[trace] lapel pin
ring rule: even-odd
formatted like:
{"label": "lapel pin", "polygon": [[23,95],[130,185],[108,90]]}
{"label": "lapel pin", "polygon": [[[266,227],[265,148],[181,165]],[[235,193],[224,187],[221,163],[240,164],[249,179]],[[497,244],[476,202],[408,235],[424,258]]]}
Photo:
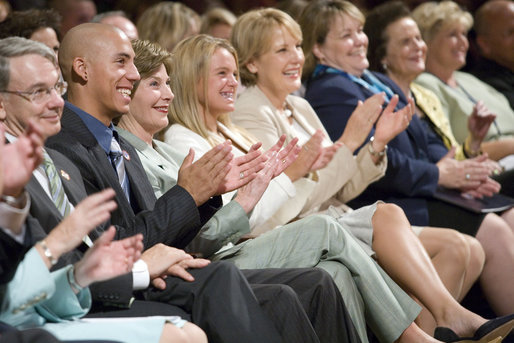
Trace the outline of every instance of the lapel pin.
{"label": "lapel pin", "polygon": [[62,177],[63,178],[68,181],[70,180],[70,176],[69,175],[66,171],[62,170],[60,170],[60,173]]}
{"label": "lapel pin", "polygon": [[128,161],[130,161],[130,157],[129,153],[125,150],[123,150],[122,153],[124,158]]}

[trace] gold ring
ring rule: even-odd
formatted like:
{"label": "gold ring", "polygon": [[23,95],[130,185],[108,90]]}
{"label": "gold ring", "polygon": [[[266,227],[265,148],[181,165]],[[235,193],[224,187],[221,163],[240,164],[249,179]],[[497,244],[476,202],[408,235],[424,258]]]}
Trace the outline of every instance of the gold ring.
{"label": "gold ring", "polygon": [[282,163],[286,163],[286,160],[284,159],[283,158]]}

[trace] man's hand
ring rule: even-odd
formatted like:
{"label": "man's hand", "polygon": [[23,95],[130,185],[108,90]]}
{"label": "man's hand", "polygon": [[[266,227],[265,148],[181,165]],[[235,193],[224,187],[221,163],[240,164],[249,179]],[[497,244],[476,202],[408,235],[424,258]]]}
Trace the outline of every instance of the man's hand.
{"label": "man's hand", "polygon": [[110,212],[114,210],[117,206],[116,202],[112,199],[116,193],[111,188],[106,190],[90,195],[77,205],[72,213],[61,222],[57,227],[52,230],[45,240],[47,245],[54,257],[57,258],[64,253],[70,251],[80,244],[85,236],[96,227],[110,218]]}
{"label": "man's hand", "polygon": [[188,268],[201,268],[210,263],[210,261],[201,259],[193,259],[193,257],[182,250],[167,246],[163,244],[157,244],[144,252],[141,258],[147,264],[151,281],[153,286],[159,289],[164,289],[166,285],[164,279],[170,275],[180,277],[187,281],[194,281],[194,278],[185,270]]}
{"label": "man's hand", "polygon": [[179,170],[177,184],[185,189],[193,198],[197,206],[199,206],[206,202],[209,198],[216,194],[223,179],[229,172],[231,168],[230,162],[233,158],[231,151],[231,146],[229,141],[215,147],[208,152],[193,164],[194,156],[194,150],[190,149],[189,153],[184,160]]}
{"label": "man's hand", "polygon": [[95,242],[93,246],[89,249],[81,260],[75,264],[75,281],[82,287],[86,287],[95,282],[102,281],[119,276],[128,272],[132,269],[133,263],[140,258],[143,247],[142,239],[144,237],[140,234],[118,241],[112,241],[115,235],[115,229],[112,225],[108,230],[103,233]]}
{"label": "man's hand", "polygon": [[[29,121],[28,125],[23,135],[19,136],[16,142],[4,146],[4,127],[0,131],[0,143],[3,147],[3,151],[0,155],[1,160],[0,173],[0,191],[3,187],[2,195],[19,196],[30,179],[32,175],[33,170],[37,168],[41,163],[43,159],[42,147],[44,143],[44,139],[40,127],[36,125],[33,121]],[[3,170],[3,180],[2,177],[2,168]]]}

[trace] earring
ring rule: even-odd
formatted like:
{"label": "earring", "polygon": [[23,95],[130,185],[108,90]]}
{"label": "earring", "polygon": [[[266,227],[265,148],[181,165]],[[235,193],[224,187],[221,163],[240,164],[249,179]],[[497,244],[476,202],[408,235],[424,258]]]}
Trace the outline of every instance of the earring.
{"label": "earring", "polygon": [[385,72],[387,69],[387,65],[384,61],[382,64],[382,67]]}

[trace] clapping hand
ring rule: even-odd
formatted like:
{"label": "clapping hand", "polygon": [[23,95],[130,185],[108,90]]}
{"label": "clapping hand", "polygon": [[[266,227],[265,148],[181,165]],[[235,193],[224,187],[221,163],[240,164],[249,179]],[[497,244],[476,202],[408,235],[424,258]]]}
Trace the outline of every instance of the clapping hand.
{"label": "clapping hand", "polygon": [[71,214],[64,219],[58,226],[51,231],[45,239],[47,245],[55,259],[64,253],[70,251],[80,244],[85,236],[92,230],[102,223],[106,221],[110,218],[110,212],[114,210],[117,206],[116,202],[112,199],[116,193],[111,189],[107,189],[89,196],[79,203]]}
{"label": "clapping hand", "polygon": [[413,98],[409,98],[408,103],[403,109],[393,112],[399,100],[398,95],[394,95],[389,103],[383,111],[377,122],[374,135],[376,144],[380,144],[383,146],[387,145],[391,140],[408,127],[414,113],[415,106]]}
{"label": "clapping hand", "polygon": [[255,206],[273,178],[279,175],[294,162],[301,148],[296,145],[299,139],[295,138],[283,149],[281,148],[285,140],[285,135],[282,135],[276,144],[267,151],[264,155],[268,157],[268,159],[263,169],[257,173],[257,175],[253,180],[243,187],[239,189],[235,199],[248,214]]}
{"label": "clapping hand", "polygon": [[382,106],[385,100],[385,93],[377,93],[367,99],[363,102],[359,101],[357,106],[349,118],[343,133],[337,142],[343,143],[352,153],[362,145],[367,137],[382,111]]}
{"label": "clapping hand", "polygon": [[0,149],[4,149],[0,155],[1,159],[0,174],[0,193],[5,195],[16,196],[20,195],[24,187],[30,179],[34,170],[40,165],[43,159],[43,153],[42,148],[44,143],[44,139],[40,127],[30,120],[23,135],[19,136],[15,143],[4,145],[4,128],[0,123]]}
{"label": "clapping hand", "polygon": [[482,101],[478,101],[474,107],[471,115],[468,119],[468,129],[471,136],[471,140],[470,145],[473,150],[477,151],[480,149],[480,145],[487,133],[491,124],[495,121],[496,115],[491,112],[483,103]]}
{"label": "clapping hand", "polygon": [[231,168],[230,162],[233,160],[232,148],[229,141],[215,147],[205,154],[197,161],[193,164],[195,152],[192,148],[185,158],[179,170],[177,184],[185,189],[193,198],[197,206],[200,206],[217,193],[221,183],[225,177],[229,172]]}

